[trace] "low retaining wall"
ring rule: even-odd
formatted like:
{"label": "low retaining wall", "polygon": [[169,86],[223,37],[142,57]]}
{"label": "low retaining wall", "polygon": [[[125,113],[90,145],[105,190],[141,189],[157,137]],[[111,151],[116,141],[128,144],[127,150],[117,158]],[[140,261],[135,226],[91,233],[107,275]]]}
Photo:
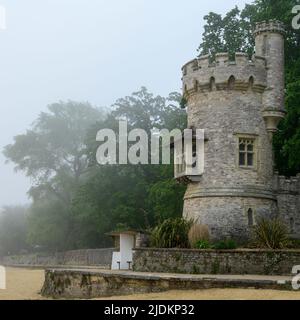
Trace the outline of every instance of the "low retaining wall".
{"label": "low retaining wall", "polygon": [[250,276],[218,276],[212,277],[196,275],[152,274],[131,272],[112,271],[74,270],[63,269],[55,270],[45,270],[45,281],[41,292],[43,296],[55,298],[74,298],[85,299],[145,293],[162,292],[170,290],[190,290],[220,288],[251,288],[262,289],[291,290],[292,286],[290,277]]}
{"label": "low retaining wall", "polygon": [[112,259],[112,254],[115,249],[111,248],[106,249],[98,249],[78,250],[62,252],[50,254],[41,254],[43,253],[25,255],[11,256],[3,257],[0,261],[2,265],[7,266],[45,267],[64,266],[91,266],[110,267]]}
{"label": "low retaining wall", "polygon": [[263,275],[290,275],[292,271],[293,266],[300,265],[300,250],[280,250],[276,251],[266,250],[226,250],[222,251],[212,250],[164,249],[139,248],[134,250],[133,263],[133,270],[141,272],[183,273],[190,274],[233,274],[238,275],[242,274]]}

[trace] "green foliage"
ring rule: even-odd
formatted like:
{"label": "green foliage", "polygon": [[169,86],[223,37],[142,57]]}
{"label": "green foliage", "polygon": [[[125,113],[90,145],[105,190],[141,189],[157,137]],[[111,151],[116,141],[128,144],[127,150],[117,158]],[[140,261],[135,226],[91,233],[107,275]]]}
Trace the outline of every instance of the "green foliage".
{"label": "green foliage", "polygon": [[289,234],[287,226],[278,218],[272,219],[268,219],[262,218],[254,228],[253,231],[253,235],[254,243],[257,247],[261,248],[274,249],[283,249],[289,246],[290,241],[289,240]]}
{"label": "green foliage", "polygon": [[211,12],[203,18],[206,20],[205,31],[203,35],[203,40],[198,49],[200,55],[209,54],[213,56],[219,52],[229,52],[231,59],[234,55],[234,53],[242,51],[247,52],[250,56],[253,52],[253,40],[250,35],[251,25],[251,21],[245,17],[245,11],[242,12],[236,7],[227,13],[223,19],[221,15]]}
{"label": "green foliage", "polygon": [[156,227],[154,229],[152,232],[152,246],[159,248],[189,248],[188,233],[193,221],[188,221],[182,218],[176,218],[174,219],[168,219],[164,221]]}
{"label": "green foliage", "polygon": [[209,241],[205,240],[199,240],[199,242],[198,240],[194,246],[194,248],[199,249],[210,249],[211,247],[211,245]]}
{"label": "green foliage", "polygon": [[300,249],[300,239],[292,239],[289,241],[288,248],[293,249]]}
{"label": "green foliage", "polygon": [[230,239],[228,239],[226,240],[220,241],[214,244],[213,247],[214,249],[219,250],[233,250],[237,248],[237,245],[235,241]]}
{"label": "green foliage", "polygon": [[150,135],[152,128],[186,129],[186,112],[180,109],[181,94],[171,93],[167,98],[155,96],[144,87],[136,93],[116,101],[110,113],[105,114],[103,110],[99,110],[86,103],[67,102],[50,105],[47,112],[42,113],[28,132],[15,138],[15,142],[5,148],[4,152],[7,159],[15,164],[17,170],[21,170],[34,180],[34,185],[29,192],[33,202],[29,210],[27,239],[33,246],[37,245],[52,251],[71,249],[111,246],[111,240],[104,234],[116,229],[120,225],[135,229],[149,229],[162,220],[181,215],[185,187],[174,182],[173,175],[173,166],[125,165],[101,166],[96,163],[96,151],[99,145],[95,138],[98,130],[109,128],[118,133],[119,118],[128,120],[128,130],[135,128],[142,128]]}
{"label": "green foliage", "polygon": [[27,228],[27,219],[26,221],[27,213],[27,208],[18,206],[19,207],[4,207],[2,211],[0,211],[0,255],[4,255],[21,254],[22,250],[26,250],[30,249],[30,248],[26,240]]}

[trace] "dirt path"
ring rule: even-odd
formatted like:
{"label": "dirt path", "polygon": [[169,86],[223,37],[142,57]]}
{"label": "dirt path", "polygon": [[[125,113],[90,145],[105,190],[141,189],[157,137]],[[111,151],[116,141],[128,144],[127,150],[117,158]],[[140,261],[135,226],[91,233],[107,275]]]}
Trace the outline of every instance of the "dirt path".
{"label": "dirt path", "polygon": [[[178,291],[172,291],[163,293],[159,293],[135,295],[124,297],[113,297],[108,299],[133,300],[156,300],[154,299],[161,300],[165,299],[176,300],[228,300],[232,299],[237,300],[288,300],[300,300],[300,291],[296,292],[288,291],[259,290],[247,289],[210,289],[208,290]],[[44,270],[34,270],[14,268],[7,268],[7,290],[0,290],[0,300],[30,300],[43,299],[39,293],[42,287],[44,279]]]}
{"label": "dirt path", "polygon": [[6,290],[0,290],[0,300],[27,300],[40,299],[42,298],[39,294],[43,284],[44,278],[44,270],[33,270],[17,268],[6,268],[6,280],[7,286]]}

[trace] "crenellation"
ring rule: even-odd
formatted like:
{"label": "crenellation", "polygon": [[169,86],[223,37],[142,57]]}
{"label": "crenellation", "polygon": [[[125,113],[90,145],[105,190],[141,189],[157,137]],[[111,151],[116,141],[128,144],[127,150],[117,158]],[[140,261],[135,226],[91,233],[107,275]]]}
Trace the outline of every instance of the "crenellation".
{"label": "crenellation", "polygon": [[279,21],[275,20],[269,20],[268,22],[264,21],[256,23],[256,26],[254,31],[254,35],[256,36],[261,33],[270,32],[279,33],[285,35],[286,33],[285,27],[283,23]]}
{"label": "crenellation", "polygon": [[217,53],[215,57],[215,61],[217,66],[225,66],[229,61],[229,54],[227,53]]}
{"label": "crenellation", "polygon": [[210,63],[210,55],[202,55],[204,56],[200,56],[198,59],[198,63],[199,67],[205,69],[209,67]]}
{"label": "crenellation", "polygon": [[248,54],[244,53],[236,53],[235,56],[235,60],[237,65],[245,65],[249,64],[250,61],[249,58]]}
{"label": "crenellation", "polygon": [[237,84],[234,89],[239,90],[246,91],[250,88],[257,92],[263,92],[267,86],[267,73],[265,61],[265,58],[258,56],[253,56],[253,60],[250,60],[247,54],[238,52],[236,53],[234,61],[229,61],[229,53],[220,53],[216,54],[215,60],[212,62],[209,55],[201,56],[197,59],[192,60],[183,66],[183,82],[186,94],[193,94],[195,91],[195,81],[199,83],[201,93],[210,90],[210,82],[212,78],[214,78],[217,90],[226,90],[229,79],[233,76],[235,79]]}
{"label": "crenellation", "polygon": [[290,193],[288,192],[298,193],[300,196],[300,174],[296,175],[298,176],[291,177],[279,176],[278,179],[278,187],[277,185],[278,191],[279,193],[286,192]]}

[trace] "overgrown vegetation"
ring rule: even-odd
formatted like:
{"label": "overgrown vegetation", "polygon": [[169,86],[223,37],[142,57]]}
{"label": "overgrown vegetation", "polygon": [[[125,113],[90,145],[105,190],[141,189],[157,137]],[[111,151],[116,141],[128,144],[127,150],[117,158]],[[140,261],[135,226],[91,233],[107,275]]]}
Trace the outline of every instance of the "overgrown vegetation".
{"label": "overgrown vegetation", "polygon": [[168,219],[153,229],[152,234],[152,246],[159,248],[189,248],[189,244],[188,233],[190,228],[193,223],[192,221],[188,221],[183,218],[177,218],[173,219]]}
{"label": "overgrown vegetation", "polygon": [[209,241],[207,240],[199,240],[195,243],[194,248],[196,249],[200,249],[202,250],[207,249],[211,249],[211,245]]}
{"label": "overgrown vegetation", "polygon": [[289,238],[289,232],[287,227],[279,218],[271,219],[261,218],[256,226],[254,227],[253,231],[254,243],[257,247],[261,248],[274,249],[283,249],[288,247],[290,243]]}
{"label": "overgrown vegetation", "polygon": [[205,225],[193,224],[189,231],[188,235],[189,241],[191,247],[194,248],[198,247],[199,243],[209,243],[210,237],[209,230],[208,226]]}
{"label": "overgrown vegetation", "polygon": [[220,241],[216,243],[212,246],[213,249],[220,250],[233,250],[237,248],[237,244],[234,240],[230,239],[225,239],[227,240]]}

